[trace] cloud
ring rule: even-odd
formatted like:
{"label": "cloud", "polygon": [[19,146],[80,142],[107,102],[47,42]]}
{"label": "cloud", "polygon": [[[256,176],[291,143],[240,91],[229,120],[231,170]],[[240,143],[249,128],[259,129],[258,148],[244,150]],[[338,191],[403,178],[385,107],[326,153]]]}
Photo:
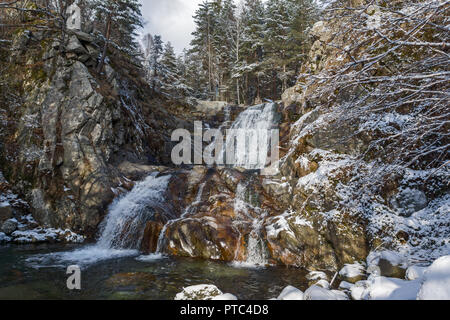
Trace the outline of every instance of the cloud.
{"label": "cloud", "polygon": [[195,25],[192,17],[199,4],[203,0],[141,0],[142,6],[142,13],[146,23],[142,34],[149,33],[153,35],[157,34],[161,35],[164,42],[170,41],[173,45],[178,53],[188,46],[192,37],[191,34],[195,29]]}

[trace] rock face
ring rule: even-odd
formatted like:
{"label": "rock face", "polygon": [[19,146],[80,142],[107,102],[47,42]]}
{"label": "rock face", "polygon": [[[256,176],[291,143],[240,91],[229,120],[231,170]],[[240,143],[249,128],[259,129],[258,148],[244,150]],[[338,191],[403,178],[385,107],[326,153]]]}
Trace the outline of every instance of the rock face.
{"label": "rock face", "polygon": [[[124,162],[137,164],[162,163],[169,161],[165,148],[170,140],[170,128],[184,126],[183,122],[170,115],[159,105],[151,105],[152,97],[145,90],[145,84],[139,75],[139,70],[131,64],[126,69],[122,67],[117,73],[114,69],[114,59],[105,67],[105,74],[97,75],[91,67],[98,55],[97,46],[92,36],[81,32],[72,33],[64,45],[54,41],[51,33],[38,34],[24,33],[17,36],[6,75],[8,86],[0,91],[5,94],[0,103],[0,109],[7,119],[0,135],[0,167],[7,178],[31,205],[34,217],[44,227],[67,228],[90,236],[94,234],[105,213],[106,208],[115,196],[130,186],[127,173],[120,172],[120,163]],[[33,47],[42,43],[42,48],[38,55],[26,53],[25,46]],[[18,96],[7,95],[13,86],[18,86]],[[20,71],[24,64],[34,66],[28,71]],[[7,207],[2,207],[2,216],[9,216]],[[141,172],[145,172],[145,168],[140,167]]]}

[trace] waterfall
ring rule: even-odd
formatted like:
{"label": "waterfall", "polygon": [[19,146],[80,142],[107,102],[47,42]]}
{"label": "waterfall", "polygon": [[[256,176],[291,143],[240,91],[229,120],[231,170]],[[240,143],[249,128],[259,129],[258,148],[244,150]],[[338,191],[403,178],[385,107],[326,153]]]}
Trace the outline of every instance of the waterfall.
{"label": "waterfall", "polygon": [[128,193],[114,202],[111,206],[108,214],[102,225],[102,233],[96,245],[102,248],[129,249],[139,249],[146,223],[152,218],[155,208],[165,211],[164,194],[167,188],[171,175],[157,177],[156,174],[152,174],[141,182],[137,183],[133,189]]}
{"label": "waterfall", "polygon": [[166,210],[167,206],[164,202],[164,193],[166,192],[171,176],[169,175],[159,176],[155,173],[135,185],[131,191],[116,200],[110,205],[108,215],[102,223],[100,228],[101,234],[96,244],[84,247],[73,251],[53,253],[33,256],[26,261],[34,268],[38,268],[51,266],[62,267],[66,267],[70,262],[81,266],[88,266],[99,261],[138,255],[138,251],[146,224],[153,216],[155,208],[160,212]]}
{"label": "waterfall", "polygon": [[270,130],[276,126],[277,119],[276,116],[277,105],[274,103],[267,103],[248,108],[240,114],[230,127],[230,130],[236,130],[241,132],[245,132],[245,138],[240,141],[246,145],[241,144],[232,137],[229,136],[222,151],[222,156],[226,161],[226,150],[231,147],[234,152],[234,166],[244,168],[250,170],[261,169],[265,169],[268,159],[270,140]]}
{"label": "waterfall", "polygon": [[[268,264],[266,250],[264,242],[261,236],[261,230],[263,226],[263,223],[268,213],[263,212],[260,208],[256,208],[249,204],[246,198],[248,187],[248,183],[240,182],[237,187],[234,208],[235,212],[238,213],[243,214],[245,219],[252,219],[252,229],[248,237],[247,250],[247,260],[243,262],[234,264],[238,266],[240,265],[254,267],[260,267]],[[249,207],[260,215],[255,218],[250,215],[248,211]]]}

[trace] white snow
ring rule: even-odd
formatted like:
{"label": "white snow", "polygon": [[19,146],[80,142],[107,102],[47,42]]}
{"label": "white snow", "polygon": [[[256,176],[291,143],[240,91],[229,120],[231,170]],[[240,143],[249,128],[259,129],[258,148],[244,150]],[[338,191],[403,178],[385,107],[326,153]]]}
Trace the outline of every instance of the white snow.
{"label": "white snow", "polygon": [[230,301],[233,300],[238,300],[237,297],[229,293],[224,293],[226,294],[222,294],[214,297],[210,300]]}
{"label": "white snow", "polygon": [[409,280],[415,280],[423,277],[424,273],[425,272],[427,268],[425,267],[416,266],[412,266],[408,268],[406,272],[406,279]]}
{"label": "white snow", "polygon": [[418,294],[417,297],[420,300],[450,300],[450,255],[442,257],[438,259],[425,271],[422,282],[422,285]]}
{"label": "white snow", "polygon": [[177,294],[174,300],[211,300],[215,297],[221,296],[224,294],[216,286],[207,284],[199,284],[201,285],[196,285],[183,288],[183,291]]}
{"label": "white snow", "polygon": [[358,277],[359,276],[364,275],[365,269],[363,265],[359,263],[355,263],[353,264],[345,264],[345,266],[339,271],[339,275],[343,277],[350,278]]}
{"label": "white snow", "polygon": [[0,243],[3,242],[8,242],[12,239],[5,234],[6,233],[1,232],[0,233]]}
{"label": "white snow", "polygon": [[407,278],[412,280],[406,280],[384,277],[373,274],[367,280],[359,281],[355,285],[350,287],[352,298],[356,300],[450,300],[450,255],[446,255],[436,260],[432,265],[427,268],[419,267],[415,266],[408,269]]}
{"label": "white snow", "polygon": [[348,300],[349,298],[344,292],[336,290],[329,290],[316,285],[313,285],[305,291],[304,296],[304,300]]}
{"label": "white snow", "polygon": [[278,297],[277,300],[303,300],[304,296],[304,293],[300,290],[292,286],[287,286],[287,287],[283,289],[283,290]]}
{"label": "white snow", "polygon": [[368,280],[363,282],[363,286],[366,286],[365,290],[359,291],[359,287],[352,287],[352,297],[358,296],[362,300],[415,300],[418,290],[420,286],[420,282],[416,280],[414,281],[408,281],[400,279],[383,277],[381,276],[371,275]]}

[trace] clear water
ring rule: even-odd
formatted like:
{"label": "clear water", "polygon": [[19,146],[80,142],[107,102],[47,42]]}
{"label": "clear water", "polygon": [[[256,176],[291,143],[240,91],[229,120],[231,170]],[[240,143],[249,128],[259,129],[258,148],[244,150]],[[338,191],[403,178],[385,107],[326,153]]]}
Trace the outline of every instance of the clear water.
{"label": "clear water", "polygon": [[[285,286],[290,285],[306,290],[305,271],[298,269],[282,267],[248,268],[238,265],[193,259],[165,257],[160,255],[152,256],[139,256],[138,252],[117,250],[115,255],[111,256],[113,251],[103,252],[103,259],[98,258],[102,255],[97,252],[97,258],[91,261],[86,260],[86,255],[93,247],[74,245],[42,245],[38,246],[28,245],[24,246],[0,246],[0,299],[149,299],[154,300],[171,299],[186,286],[201,284],[214,284],[223,291],[234,294],[240,299],[269,299],[278,296]],[[66,288],[66,267],[78,259],[82,262],[81,291],[71,291]]]}

